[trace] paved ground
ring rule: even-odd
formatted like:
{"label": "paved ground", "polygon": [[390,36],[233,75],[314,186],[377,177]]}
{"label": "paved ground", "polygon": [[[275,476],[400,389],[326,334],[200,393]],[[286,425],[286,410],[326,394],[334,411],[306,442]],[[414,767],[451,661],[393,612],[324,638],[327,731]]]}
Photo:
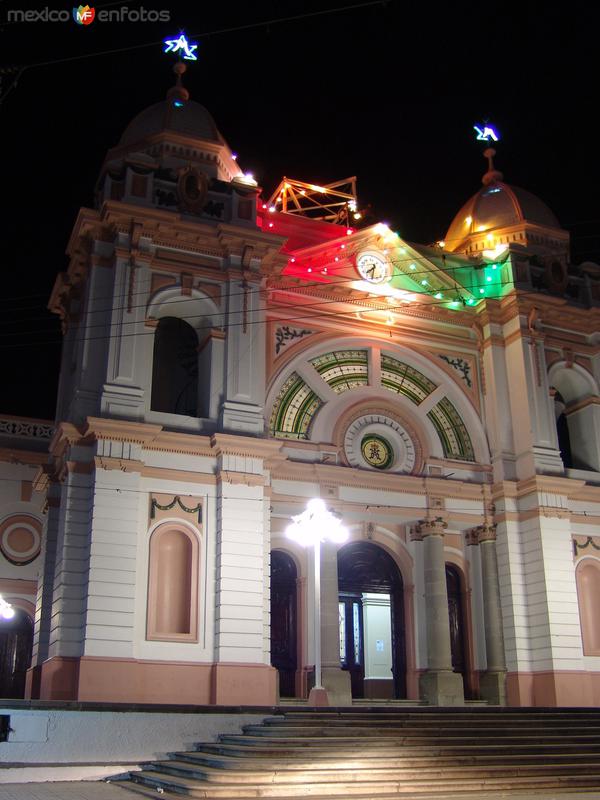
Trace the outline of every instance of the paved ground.
{"label": "paved ground", "polygon": [[[109,783],[108,782],[64,782],[17,784],[0,785],[0,800],[135,800],[136,794]],[[485,800],[600,800],[600,792],[562,792],[544,791],[539,793],[505,792],[485,795]],[[468,795],[437,795],[438,800],[480,800],[481,796],[473,793]],[[157,795],[157,798],[176,798],[180,795]],[[410,800],[416,796],[400,795],[403,800]],[[431,794],[425,797],[432,798]]]}

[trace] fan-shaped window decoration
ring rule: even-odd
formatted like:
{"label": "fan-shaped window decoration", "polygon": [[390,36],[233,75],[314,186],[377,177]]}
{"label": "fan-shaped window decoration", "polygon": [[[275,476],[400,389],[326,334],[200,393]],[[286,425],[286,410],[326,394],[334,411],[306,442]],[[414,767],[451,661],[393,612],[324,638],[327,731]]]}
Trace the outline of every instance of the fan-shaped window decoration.
{"label": "fan-shaped window decoration", "polygon": [[278,438],[299,439],[307,439],[311,423],[316,413],[322,405],[322,401],[298,373],[293,372],[283,385],[274,403],[270,424],[270,434]]}
{"label": "fan-shaped window decoration", "polygon": [[368,363],[366,350],[346,350],[327,353],[309,361],[333,390],[338,394],[359,386],[368,385]]}
{"label": "fan-shaped window decoration", "polygon": [[445,457],[465,461],[475,461],[472,443],[466,428],[455,407],[448,398],[444,398],[426,414],[433,424],[440,438]]}
{"label": "fan-shaped window decoration", "polygon": [[416,369],[390,356],[381,354],[381,382],[384,387],[392,392],[403,395],[417,405],[436,389],[437,385]]}

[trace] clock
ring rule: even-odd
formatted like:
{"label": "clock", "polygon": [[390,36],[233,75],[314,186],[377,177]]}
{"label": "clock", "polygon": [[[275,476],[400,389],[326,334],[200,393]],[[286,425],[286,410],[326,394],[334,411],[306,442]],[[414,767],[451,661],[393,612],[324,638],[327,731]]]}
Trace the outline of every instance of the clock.
{"label": "clock", "polygon": [[356,265],[358,270],[362,278],[370,283],[377,284],[383,283],[389,281],[392,275],[392,270],[384,257],[374,252],[363,252],[357,256]]}

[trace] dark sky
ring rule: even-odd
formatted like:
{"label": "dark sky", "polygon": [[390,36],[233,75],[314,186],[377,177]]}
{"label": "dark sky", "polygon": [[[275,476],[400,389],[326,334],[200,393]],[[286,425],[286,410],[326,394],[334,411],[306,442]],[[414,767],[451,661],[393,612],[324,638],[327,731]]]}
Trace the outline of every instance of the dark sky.
{"label": "dark sky", "polygon": [[[485,164],[471,126],[487,118],[502,132],[496,163],[508,181],[542,196],[574,238],[574,261],[600,260],[600,210],[598,200],[598,135],[594,133],[598,102],[598,11],[571,3],[555,11],[541,4],[450,4],[441,13],[432,2],[408,3],[397,0],[340,11],[226,33],[222,29],[345,6],[343,1],[237,4],[171,1],[126,2],[127,7],[170,11],[171,23],[95,23],[85,27],[70,22],[6,24],[9,8],[43,9],[43,4],[0,0],[0,67],[53,61],[157,41],[182,29],[199,40],[199,62],[191,66],[185,79],[192,96],[211,111],[244,170],[252,171],[268,194],[284,175],[319,184],[357,174],[359,199],[410,241],[438,240],[459,208],[479,187]],[[171,60],[156,46],[28,69],[0,105],[3,289],[0,299],[0,351],[3,361],[0,412],[53,418],[61,338],[58,323],[45,309],[56,273],[66,268],[65,247],[79,206],[92,204],[93,188],[105,153],[138,111],[162,98],[172,82]],[[11,73],[2,75],[2,94],[11,86]],[[121,3],[97,3],[94,8],[119,8]],[[50,3],[49,9],[71,8]]]}

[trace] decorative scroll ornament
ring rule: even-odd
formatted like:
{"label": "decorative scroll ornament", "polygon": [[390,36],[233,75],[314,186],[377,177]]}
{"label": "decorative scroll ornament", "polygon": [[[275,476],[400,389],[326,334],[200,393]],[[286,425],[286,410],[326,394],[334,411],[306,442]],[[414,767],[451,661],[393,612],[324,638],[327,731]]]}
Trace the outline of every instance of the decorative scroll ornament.
{"label": "decorative scroll ornament", "polygon": [[311,334],[313,331],[306,329],[298,329],[287,326],[281,326],[276,329],[275,334],[276,339],[275,346],[275,352],[278,356],[281,350],[288,342],[296,339],[300,339],[307,335]]}
{"label": "decorative scroll ornament", "polygon": [[185,512],[191,514],[197,513],[198,517],[198,522],[202,523],[202,504],[199,502],[195,507],[191,508],[185,506],[181,500],[180,496],[175,496],[172,501],[173,502],[164,505],[160,504],[155,498],[152,498],[150,516],[154,520],[156,508],[162,511],[167,511],[173,509],[177,505]]}
{"label": "decorative scroll ornament", "polygon": [[466,384],[468,388],[472,388],[471,369],[471,364],[467,361],[459,357],[453,358],[440,354],[439,357],[455,370],[460,373],[462,379]]}

